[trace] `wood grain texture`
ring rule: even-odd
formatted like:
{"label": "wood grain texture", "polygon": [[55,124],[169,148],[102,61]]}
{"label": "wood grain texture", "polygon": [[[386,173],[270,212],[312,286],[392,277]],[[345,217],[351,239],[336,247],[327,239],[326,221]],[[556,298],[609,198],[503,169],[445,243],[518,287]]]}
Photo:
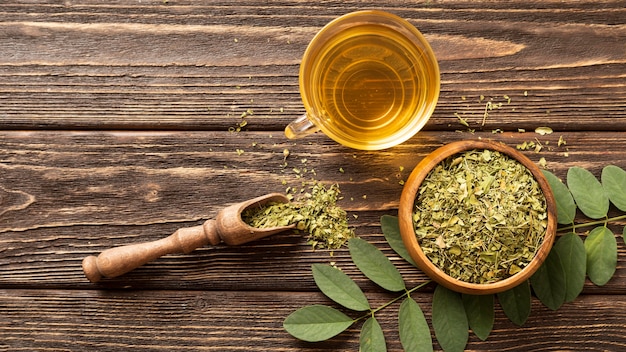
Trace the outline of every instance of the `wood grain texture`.
{"label": "wood grain texture", "polygon": [[511,97],[512,103],[498,121],[487,121],[488,128],[534,128],[539,121],[549,120],[553,127],[602,130],[626,130],[624,120],[626,47],[625,8],[621,1],[563,3],[559,2],[512,2],[497,4],[469,1],[416,3],[412,5],[389,1],[385,4],[357,2],[240,2],[236,3],[153,1],[142,3],[108,2],[105,7],[98,2],[21,4],[9,3],[0,10],[0,46],[11,49],[0,51],[0,128],[137,129],[222,129],[248,108],[255,112],[255,124],[249,128],[266,130],[286,125],[288,121],[304,112],[298,93],[298,64],[307,44],[318,30],[333,18],[353,10],[376,7],[398,14],[418,27],[432,44],[441,65],[442,92],[438,107],[426,128],[431,130],[448,129],[455,113],[482,118],[483,103],[477,102],[480,96],[502,100],[503,94]]}
{"label": "wood grain texture", "polygon": [[[360,323],[356,323],[345,333],[324,343],[304,343],[293,338],[282,329],[282,320],[295,309],[308,304],[330,304],[320,293],[238,292],[210,291],[107,291],[21,290],[0,290],[0,304],[3,308],[4,319],[0,320],[0,348],[9,351],[48,351],[71,350],[110,351],[137,350],[202,351],[358,351]],[[626,301],[625,296],[583,296],[575,302],[564,306],[558,312],[550,311],[535,300],[532,306],[532,315],[523,327],[515,327],[498,307],[494,329],[488,340],[483,342],[472,334],[467,349],[493,351],[585,350],[594,351],[618,351],[626,347],[626,340],[623,335]],[[388,351],[401,351],[397,329],[397,304],[376,315],[387,336]],[[422,308],[427,320],[431,320],[431,294],[419,294],[414,298]],[[381,304],[396,296],[376,294],[369,294],[371,304]]]}
{"label": "wood grain texture", "polygon": [[[305,180],[339,184],[345,198],[339,204],[346,209],[357,234],[387,253],[412,288],[428,278],[392,252],[380,231],[380,215],[396,215],[403,181],[423,157],[443,144],[462,139],[494,139],[513,146],[530,141],[543,145],[541,152],[524,151],[535,163],[545,157],[547,168],[562,178],[570,166],[582,166],[597,175],[610,163],[626,169],[626,4],[622,1],[349,1],[210,1],[44,0],[27,2],[5,1],[0,8],[0,345],[0,351],[242,351],[357,351],[359,325],[325,343],[307,344],[292,338],[282,328],[282,321],[291,311],[310,303],[329,303],[316,287],[310,272],[311,264],[334,262],[356,281],[376,305],[393,298],[363,276],[352,263],[347,250],[312,251],[303,236],[287,232],[238,247],[220,246],[167,256],[123,276],[91,285],[80,270],[81,259],[115,246],[160,239],[182,227],[198,225],[228,205],[267,193],[302,188]],[[424,131],[400,146],[377,152],[354,151],[317,134],[295,142],[284,138],[282,129],[304,110],[299,96],[298,73],[300,59],[309,41],[322,26],[343,13],[370,8],[384,9],[407,19],[425,34],[440,61],[442,88],[439,104]],[[610,227],[618,239],[618,267],[614,278],[602,288],[587,282],[582,296],[554,313],[533,300],[533,313],[523,328],[513,326],[498,307],[494,332],[485,343],[472,336],[468,349],[486,351],[598,350],[617,351],[625,349],[626,247],[622,237],[623,222]],[[400,351],[395,306],[376,314],[386,333],[389,351]],[[415,295],[430,322],[431,284]],[[544,137],[532,132],[539,126],[550,126],[555,132]],[[244,120],[248,123],[240,133],[228,132]],[[487,102],[503,105],[485,114]]]}
{"label": "wood grain texture", "polygon": [[[160,239],[172,233],[180,227],[197,225],[213,217],[225,206],[267,193],[286,191],[287,187],[302,188],[302,182],[316,180],[327,184],[338,183],[343,193],[342,207],[347,210],[356,232],[391,252],[382,237],[379,222],[380,215],[396,215],[402,188],[401,182],[427,153],[444,144],[460,138],[478,138],[498,140],[514,147],[526,141],[538,141],[546,146],[541,152],[525,151],[530,160],[546,159],[548,168],[562,178],[571,166],[585,167],[598,175],[604,165],[613,164],[626,168],[621,160],[626,160],[626,134],[619,132],[572,133],[568,132],[542,136],[532,133],[501,133],[423,132],[403,145],[381,152],[352,151],[335,144],[322,135],[310,137],[310,142],[290,142],[269,132],[135,132],[113,133],[87,132],[7,132],[0,133],[0,166],[3,176],[0,185],[5,192],[2,203],[11,205],[0,218],[0,235],[5,247],[0,253],[0,283],[14,287],[30,287],[37,285],[55,287],[79,286],[83,288],[91,287],[84,278],[79,264],[82,258],[110,247]],[[151,288],[202,287],[206,289],[251,289],[255,290],[290,289],[297,283],[300,289],[315,290],[309,274],[311,263],[335,261],[356,273],[346,250],[335,250],[332,257],[325,251],[312,251],[302,236],[285,233],[239,247],[202,248],[191,254],[169,256],[123,277],[105,282],[103,287],[118,287],[130,284],[137,289],[145,285]],[[589,285],[588,290],[626,293],[626,272],[621,260],[626,253],[620,240],[620,265],[615,279],[602,289]],[[417,282],[425,280],[424,275],[405,266],[408,279]],[[286,161],[282,152],[286,147],[292,152]],[[27,262],[15,263],[14,258],[28,258]],[[567,145],[557,146],[560,137],[567,141]],[[612,146],[610,153],[605,149],[608,142]]]}

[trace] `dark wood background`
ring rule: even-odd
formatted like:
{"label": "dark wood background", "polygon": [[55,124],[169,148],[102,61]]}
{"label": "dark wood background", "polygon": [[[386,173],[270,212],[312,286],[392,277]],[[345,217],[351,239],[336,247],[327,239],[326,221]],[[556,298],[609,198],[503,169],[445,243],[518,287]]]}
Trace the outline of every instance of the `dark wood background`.
{"label": "dark wood background", "polygon": [[[239,247],[202,248],[188,255],[170,255],[118,278],[91,285],[82,274],[81,259],[113,246],[159,239],[181,227],[200,224],[226,205],[301,184],[307,178],[340,185],[344,198],[340,205],[347,210],[358,235],[381,248],[401,270],[410,288],[428,279],[389,250],[380,229],[380,215],[396,215],[403,181],[422,157],[443,144],[462,139],[494,139],[513,146],[530,140],[545,146],[540,152],[525,151],[534,162],[545,158],[548,168],[562,178],[570,166],[582,166],[597,174],[609,163],[626,168],[626,1],[606,1],[185,1],[19,1],[9,0],[0,5],[0,351],[250,351],[358,351],[358,325],[328,342],[312,344],[298,341],[282,330],[282,320],[295,309],[311,303],[332,304],[317,289],[310,273],[310,264],[334,262],[354,278],[376,306],[393,298],[359,274],[345,249],[313,252],[302,236],[286,233]],[[298,65],[308,42],[323,25],[344,13],[374,7],[405,17],[425,34],[439,58],[442,86],[438,107],[423,131],[402,145],[384,151],[366,152],[344,148],[320,134],[296,141],[286,140],[282,131],[287,123],[304,112],[298,92]],[[618,237],[619,262],[615,277],[603,288],[587,282],[582,297],[554,312],[534,300],[532,316],[522,328],[513,325],[498,308],[494,332],[485,343],[472,335],[467,349],[487,351],[572,350],[618,351],[626,349],[626,250],[619,225],[611,227]],[[390,351],[401,351],[397,330],[397,305],[378,314]],[[431,286],[414,295],[430,321]],[[486,101],[504,104],[482,123]],[[249,109],[251,113],[242,132],[229,132]],[[543,136],[533,133],[537,126],[549,126],[556,132]],[[467,120],[473,132],[459,122],[457,115]],[[285,167],[283,149],[291,151]],[[556,144],[561,136],[567,145]]]}

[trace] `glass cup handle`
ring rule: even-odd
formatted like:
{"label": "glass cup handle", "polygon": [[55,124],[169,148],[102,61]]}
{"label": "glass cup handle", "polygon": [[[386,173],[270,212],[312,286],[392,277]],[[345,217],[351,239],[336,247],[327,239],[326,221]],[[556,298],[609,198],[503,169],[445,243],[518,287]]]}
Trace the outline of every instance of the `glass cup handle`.
{"label": "glass cup handle", "polygon": [[287,138],[291,139],[295,139],[304,137],[315,132],[319,131],[319,127],[312,123],[307,114],[305,113],[289,124],[285,129],[285,134]]}

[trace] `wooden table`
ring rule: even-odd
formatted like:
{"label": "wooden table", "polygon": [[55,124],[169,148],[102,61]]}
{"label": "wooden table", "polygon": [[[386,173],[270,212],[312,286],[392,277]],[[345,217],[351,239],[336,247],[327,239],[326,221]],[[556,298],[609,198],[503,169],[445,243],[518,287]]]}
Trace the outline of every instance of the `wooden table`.
{"label": "wooden table", "polygon": [[[597,175],[608,163],[626,168],[626,3],[622,1],[427,1],[423,2],[299,1],[98,1],[5,1],[0,7],[0,351],[357,351],[360,325],[322,344],[297,341],[281,328],[287,314],[309,303],[332,304],[316,287],[310,272],[311,264],[334,262],[358,282],[375,306],[393,298],[361,275],[345,250],[313,251],[301,235],[285,233],[238,247],[219,246],[163,258],[120,277],[92,284],[82,274],[81,259],[113,246],[161,239],[181,227],[202,224],[224,206],[270,192],[279,192],[313,178],[327,184],[338,183],[345,197],[341,203],[358,235],[384,251],[399,268],[410,288],[428,279],[391,251],[380,230],[380,215],[396,215],[403,179],[426,154],[446,143],[463,139],[495,139],[513,147],[526,141],[541,142],[543,150],[523,152],[536,162],[545,157],[547,168],[562,178],[570,166],[582,166]],[[307,43],[324,24],[345,13],[370,7],[386,10],[409,20],[425,34],[439,58],[442,85],[438,107],[424,130],[407,142],[385,151],[367,152],[348,149],[319,134],[297,141],[286,140],[282,132],[287,123],[304,112],[297,87],[299,62]],[[484,343],[471,334],[468,350],[626,350],[626,248],[617,225],[619,260],[615,277],[602,288],[587,282],[582,296],[553,312],[534,299],[531,316],[523,327],[514,326],[498,307],[493,334]],[[399,351],[397,305],[376,314],[386,334],[389,351]],[[431,285],[414,296],[430,321]],[[487,102],[504,103],[482,123]],[[543,136],[533,132],[538,126],[549,126],[555,133]],[[248,123],[239,133],[230,131],[244,120]],[[457,115],[467,120],[473,132],[461,124]],[[285,167],[284,148],[290,151]],[[568,144],[556,145],[560,137]]]}

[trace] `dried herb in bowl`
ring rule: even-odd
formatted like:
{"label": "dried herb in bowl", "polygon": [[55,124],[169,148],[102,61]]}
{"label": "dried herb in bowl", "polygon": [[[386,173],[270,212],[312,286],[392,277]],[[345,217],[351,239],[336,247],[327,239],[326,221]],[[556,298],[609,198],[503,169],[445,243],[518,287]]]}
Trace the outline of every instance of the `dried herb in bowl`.
{"label": "dried herb in bowl", "polygon": [[543,240],[548,225],[546,200],[539,185],[529,170],[515,159],[497,151],[485,149],[468,151],[448,157],[431,170],[420,186],[415,202],[413,220],[416,236],[422,250],[432,263],[453,278],[466,282],[480,284],[497,282],[518,273],[532,261]]}

